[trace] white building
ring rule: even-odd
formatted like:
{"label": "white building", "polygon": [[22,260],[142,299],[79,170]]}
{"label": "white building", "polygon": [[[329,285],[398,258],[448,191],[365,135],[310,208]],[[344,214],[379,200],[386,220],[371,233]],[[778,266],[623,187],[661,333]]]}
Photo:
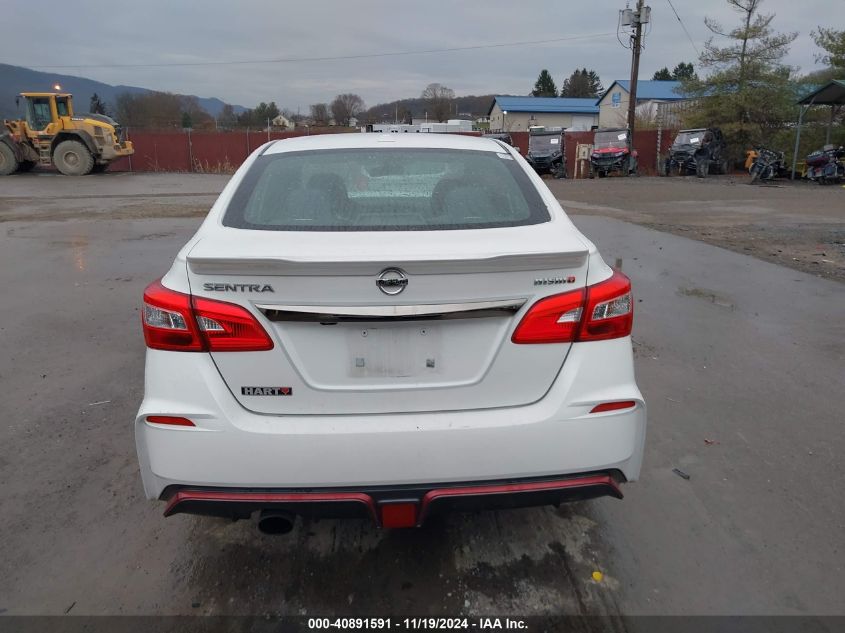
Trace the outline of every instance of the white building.
{"label": "white building", "polygon": [[[637,81],[637,95],[636,112],[637,116],[647,120],[655,121],[659,109],[666,117],[678,111],[684,107],[688,99],[678,92],[682,82],[676,81],[641,80]],[[616,80],[604,93],[597,102],[599,110],[599,127],[604,128],[626,127],[630,97],[630,82],[626,80]]]}
{"label": "white building", "polygon": [[561,127],[570,130],[589,130],[598,125],[599,109],[594,98],[572,98],[509,96],[495,96],[488,113],[490,131],[526,131],[531,127],[539,126],[550,127]]}

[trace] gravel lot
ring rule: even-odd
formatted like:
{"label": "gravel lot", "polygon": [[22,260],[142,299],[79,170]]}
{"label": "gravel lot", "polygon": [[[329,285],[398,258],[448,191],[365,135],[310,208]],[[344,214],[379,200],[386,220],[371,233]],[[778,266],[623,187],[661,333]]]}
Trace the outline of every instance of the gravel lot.
{"label": "gravel lot", "polygon": [[[264,537],[251,525],[181,515],[165,521],[160,504],[144,500],[135,457],[131,423],[143,390],[143,343],[137,313],[143,286],[163,273],[228,178],[224,176],[106,174],[78,179],[36,174],[3,179],[0,194],[0,285],[7,290],[0,308],[0,445],[0,563],[0,613],[13,614],[433,614],[734,614],[845,615],[841,592],[845,562],[842,397],[845,297],[841,287],[844,192],[840,189],[751,187],[721,180],[612,179],[549,184],[610,262],[619,259],[634,283],[637,311],[634,336],[638,379],[649,403],[650,426],[642,481],[625,486],[626,500],[603,499],[563,507],[452,516],[415,531],[379,531],[362,522],[302,522],[289,537]],[[809,253],[816,238],[833,264],[812,264]],[[765,255],[780,244],[795,255]],[[691,475],[688,481],[672,473],[675,467]]]}
{"label": "gravel lot", "polygon": [[841,186],[821,186],[815,183],[780,181],[766,185],[749,185],[747,176],[717,176],[702,180],[692,177],[648,178],[611,178],[600,180],[546,181],[568,213],[611,217],[702,241],[822,277],[845,281],[845,189]]}

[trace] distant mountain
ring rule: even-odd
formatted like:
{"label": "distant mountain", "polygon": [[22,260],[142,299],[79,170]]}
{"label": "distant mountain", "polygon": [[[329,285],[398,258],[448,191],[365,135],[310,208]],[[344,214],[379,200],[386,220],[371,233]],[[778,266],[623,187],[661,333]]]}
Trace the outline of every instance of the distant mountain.
{"label": "distant mountain", "polygon": [[[0,118],[16,118],[18,114],[14,99],[19,93],[29,91],[51,91],[53,86],[58,83],[62,87],[62,91],[72,93],[77,111],[83,112],[88,110],[91,96],[95,93],[110,107],[114,106],[116,95],[123,93],[147,93],[153,90],[139,87],[120,85],[116,86],[81,77],[36,71],[23,67],[0,64]],[[217,98],[198,98],[200,106],[215,118],[222,110],[224,102]],[[243,106],[233,105],[234,111],[238,114],[246,110]]]}
{"label": "distant mountain", "polygon": [[[359,117],[359,121],[365,119],[375,122],[379,122],[386,119],[392,122],[397,115],[401,120],[403,113],[409,112],[413,118],[424,118],[426,111],[429,107],[423,98],[409,98],[374,106],[367,111],[363,117]],[[486,116],[495,96],[491,95],[469,96],[456,97],[452,103],[452,111],[450,118],[474,118]]]}

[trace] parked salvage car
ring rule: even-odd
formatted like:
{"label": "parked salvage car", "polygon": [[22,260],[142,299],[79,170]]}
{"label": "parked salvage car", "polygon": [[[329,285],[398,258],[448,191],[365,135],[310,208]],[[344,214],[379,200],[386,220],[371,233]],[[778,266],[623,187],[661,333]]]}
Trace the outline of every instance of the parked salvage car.
{"label": "parked salvage car", "polygon": [[728,173],[729,165],[727,158],[727,149],[723,134],[719,128],[697,128],[679,131],[674,140],[667,156],[664,161],[664,175],[668,176],[674,173],[681,175],[695,174],[699,177],[705,177],[712,172],[722,174]]}
{"label": "parked salvage car", "polygon": [[363,517],[387,528],[419,526],[434,514],[455,510],[540,505],[606,495],[621,498],[620,484],[638,478],[643,455],[647,410],[634,376],[631,334],[634,304],[629,278],[606,264],[593,244],[577,230],[546,186],[515,149],[493,140],[449,135],[338,134],[273,141],[255,150],[230,180],[204,221],[164,275],[145,289],[141,316],[146,348],[145,395],[134,421],[138,456],[146,496],[165,501],[167,516],[183,512],[243,519],[258,513],[260,529],[274,534],[291,530],[296,516]]}
{"label": "parked salvage car", "polygon": [[527,156],[528,161],[538,174],[550,174],[557,178],[566,178],[565,138],[564,129],[560,127],[551,128],[539,127],[529,129],[529,144]]}
{"label": "parked salvage car", "polygon": [[626,128],[607,128],[596,130],[594,137],[593,149],[590,159],[590,178],[597,176],[601,178],[606,176],[613,172],[617,172],[623,175],[637,175],[637,152],[631,146],[630,134]]}

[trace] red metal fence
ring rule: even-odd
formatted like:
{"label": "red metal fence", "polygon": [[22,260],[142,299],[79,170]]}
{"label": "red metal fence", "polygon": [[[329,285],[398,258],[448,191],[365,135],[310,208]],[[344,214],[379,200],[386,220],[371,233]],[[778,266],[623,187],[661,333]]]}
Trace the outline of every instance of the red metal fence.
{"label": "red metal fence", "polygon": [[[639,173],[645,175],[657,175],[657,155],[664,156],[668,150],[675,135],[675,130],[665,130],[659,135],[657,130],[635,130],[634,139],[634,147],[638,153],[638,159]],[[567,177],[572,178],[574,174],[576,162],[576,152],[578,144],[593,144],[594,131],[565,132],[565,148],[567,163]],[[512,139],[523,155],[527,155],[528,145],[528,132],[510,132]],[[658,150],[658,136],[660,136],[660,147]]]}
{"label": "red metal fence", "polygon": [[[116,171],[154,172],[159,171],[222,173],[230,173],[240,165],[254,149],[270,140],[303,136],[311,132],[298,130],[289,132],[232,131],[228,132],[170,132],[132,131],[130,136],[135,148],[134,155],[115,162],[110,169]],[[635,147],[639,154],[640,174],[656,174],[656,160],[658,153],[658,132],[654,130],[642,130],[635,133]],[[568,177],[574,176],[576,147],[578,143],[592,144],[593,132],[567,132],[565,136]],[[528,153],[528,132],[512,132],[511,137],[523,155]],[[672,131],[663,130],[659,154],[665,154],[674,135]],[[327,128],[318,130],[320,134],[353,132],[347,128]],[[481,133],[462,133],[476,136]]]}

